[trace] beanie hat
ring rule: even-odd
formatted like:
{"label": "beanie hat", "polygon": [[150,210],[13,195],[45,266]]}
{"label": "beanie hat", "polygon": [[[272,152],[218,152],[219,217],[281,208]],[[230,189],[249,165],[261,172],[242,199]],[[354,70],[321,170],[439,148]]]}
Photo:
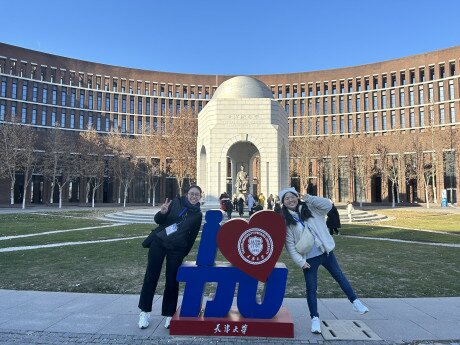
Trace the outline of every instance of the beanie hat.
{"label": "beanie hat", "polygon": [[299,196],[299,194],[294,187],[288,187],[290,188],[281,189],[283,190],[279,191],[279,197],[281,201],[282,203],[284,198],[284,197],[286,193],[291,193],[297,196]]}

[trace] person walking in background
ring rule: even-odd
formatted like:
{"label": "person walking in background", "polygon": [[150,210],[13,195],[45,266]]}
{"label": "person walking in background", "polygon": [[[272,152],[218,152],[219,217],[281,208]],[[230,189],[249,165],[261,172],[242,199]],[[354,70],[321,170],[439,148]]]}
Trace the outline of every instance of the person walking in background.
{"label": "person walking in background", "polygon": [[328,228],[331,235],[335,234],[339,235],[340,233],[338,229],[338,228],[342,228],[341,227],[340,217],[337,209],[332,201],[331,200],[332,205],[331,210],[327,213],[327,217],[326,224]]}
{"label": "person walking in background", "polygon": [[270,194],[268,198],[267,199],[267,209],[271,210],[273,209],[274,199],[273,194]]}
{"label": "person walking in background", "polygon": [[[345,275],[341,270],[333,251],[335,247],[335,243],[326,226],[325,217],[328,212],[331,208],[331,203],[329,199],[308,195],[304,196],[304,200],[300,200],[298,192],[292,187],[280,190],[279,195],[282,205],[282,215],[285,220],[287,229],[285,246],[294,263],[302,269],[306,284],[306,297],[311,319],[311,332],[316,333],[321,333],[321,325],[317,305],[318,269],[320,265],[324,266],[337,282],[352,304],[354,309],[361,314],[368,312],[369,310],[357,297]],[[312,236],[311,241],[312,247],[299,249],[298,243],[303,236],[309,237],[311,233]]]}
{"label": "person walking in background", "polygon": [[258,202],[259,204],[262,208],[262,210],[265,206],[265,195],[264,197],[263,193],[260,193],[259,197],[258,195]]}
{"label": "person walking in background", "polygon": [[264,209],[263,208],[256,200],[254,203],[253,209],[252,207],[252,212],[255,213]]}
{"label": "person walking in background", "polygon": [[353,221],[352,217],[353,211],[354,213],[354,208],[352,202],[350,201],[347,202],[347,208],[346,206],[347,211],[347,215],[348,215],[349,222],[352,222]]}
{"label": "person walking in background", "polygon": [[249,193],[247,197],[247,201],[246,202],[248,207],[249,215],[250,216],[251,216],[253,212],[252,209],[254,206],[255,199],[254,199],[253,195]]}
{"label": "person walking in background", "polygon": [[236,194],[233,194],[232,200],[233,202],[233,208],[236,212],[237,210],[238,199]]}
{"label": "person walking in background", "polygon": [[138,327],[145,330],[149,325],[149,320],[154,296],[160,275],[163,263],[166,257],[166,275],[162,306],[162,315],[166,316],[164,328],[169,328],[170,322],[177,308],[179,285],[176,278],[179,267],[192,248],[201,226],[202,216],[200,205],[200,199],[202,191],[199,186],[194,185],[188,189],[186,195],[170,201],[166,200],[153,218],[158,225],[144,241],[142,245],[149,248],[148,257],[148,262],[138,305],[141,311],[139,317]]}
{"label": "person walking in background", "polygon": [[238,198],[238,212],[240,217],[243,217],[244,213],[244,197],[241,193]]}
{"label": "person walking in background", "polygon": [[227,214],[227,219],[231,219],[232,217],[233,208],[233,204],[230,199],[226,199],[225,202],[225,211]]}
{"label": "person walking in background", "polygon": [[277,213],[281,213],[281,203],[278,195],[275,196],[274,207],[274,211]]}

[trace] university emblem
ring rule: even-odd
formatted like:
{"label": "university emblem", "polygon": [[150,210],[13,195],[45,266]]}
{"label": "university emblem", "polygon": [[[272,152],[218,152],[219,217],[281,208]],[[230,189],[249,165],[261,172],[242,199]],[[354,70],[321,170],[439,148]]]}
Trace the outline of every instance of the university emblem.
{"label": "university emblem", "polygon": [[250,228],[243,233],[240,237],[238,241],[238,253],[242,260],[251,265],[259,265],[264,263],[269,260],[273,253],[273,241],[271,237],[267,232],[262,229],[258,228]]}

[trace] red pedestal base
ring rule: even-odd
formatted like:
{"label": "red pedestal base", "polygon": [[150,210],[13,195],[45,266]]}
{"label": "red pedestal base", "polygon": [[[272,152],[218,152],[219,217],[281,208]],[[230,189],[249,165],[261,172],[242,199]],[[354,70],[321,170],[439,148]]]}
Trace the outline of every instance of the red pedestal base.
{"label": "red pedestal base", "polygon": [[180,317],[178,310],[172,319],[170,325],[170,335],[189,335],[212,336],[233,336],[256,337],[269,337],[294,338],[294,328],[293,321],[286,307],[280,308],[279,312],[271,319],[257,319],[243,318],[238,311],[236,307],[232,307],[227,317],[222,318],[186,317]]}

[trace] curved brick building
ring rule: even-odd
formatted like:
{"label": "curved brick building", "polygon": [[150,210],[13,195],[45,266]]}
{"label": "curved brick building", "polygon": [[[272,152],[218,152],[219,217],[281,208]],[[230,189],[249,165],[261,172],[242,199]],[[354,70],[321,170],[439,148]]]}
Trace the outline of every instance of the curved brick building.
{"label": "curved brick building", "polygon": [[[302,151],[290,148],[291,183],[304,191],[333,198],[340,202],[363,200],[367,202],[410,202],[432,200],[439,202],[447,191],[448,202],[456,203],[459,172],[458,144],[460,69],[460,46],[388,61],[359,66],[319,71],[253,76],[267,85],[288,116],[291,143],[307,140],[312,147],[322,147],[323,151],[313,149],[305,170],[297,166]],[[220,84],[233,76],[183,74],[143,70],[106,65],[57,56],[0,43],[0,122],[9,122],[13,116],[24,124],[33,126],[41,136],[52,130],[63,130],[67,133],[86,131],[89,126],[101,133],[117,131],[127,136],[167,135],[168,121],[186,107],[197,113],[205,107]],[[413,145],[408,145],[408,139],[426,141],[425,153],[435,157],[432,170],[436,171],[427,183],[435,186],[427,194],[420,180],[408,174],[408,159],[415,151]],[[363,154],[356,150],[357,138],[367,138],[367,142],[378,143],[369,155],[373,157],[376,165],[363,175],[366,183],[358,183],[358,165],[354,161]],[[33,179],[29,202],[46,203],[50,185],[38,173]],[[98,202],[116,202],[116,184],[109,177],[97,197]],[[384,170],[379,153],[384,145],[387,156],[398,157],[399,170],[392,175]],[[176,195],[177,190],[171,178],[162,178],[155,190],[160,197]],[[65,195],[68,202],[83,202],[82,181],[72,185]],[[146,202],[146,187],[138,182],[130,191],[129,202]],[[9,204],[9,180],[0,180],[0,206]],[[19,203],[21,178],[18,174],[15,201]],[[327,151],[324,147],[334,148],[329,143],[339,143],[335,150]],[[259,191],[255,180],[253,193]]]}

